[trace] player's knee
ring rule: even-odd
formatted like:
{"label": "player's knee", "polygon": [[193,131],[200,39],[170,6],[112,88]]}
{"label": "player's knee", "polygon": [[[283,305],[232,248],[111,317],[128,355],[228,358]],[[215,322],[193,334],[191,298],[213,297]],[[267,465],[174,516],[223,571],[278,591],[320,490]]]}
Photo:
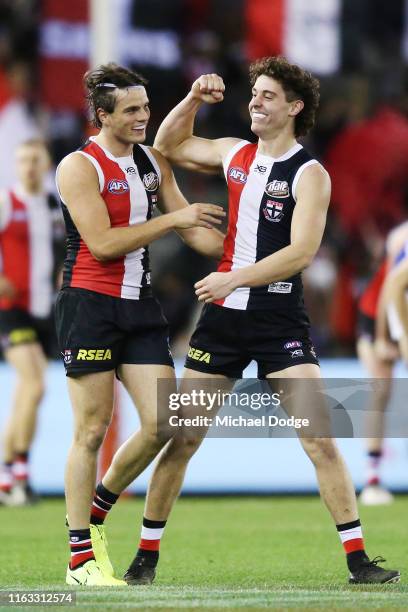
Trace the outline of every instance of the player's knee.
{"label": "player's knee", "polygon": [[333,439],[327,438],[306,438],[302,440],[302,444],[306,453],[314,464],[328,464],[338,459],[338,449]]}
{"label": "player's knee", "polygon": [[142,426],[141,430],[141,434],[145,448],[150,449],[154,452],[156,452],[163,446],[166,441],[159,433],[156,424],[151,426]]}
{"label": "player's knee", "polygon": [[203,438],[199,436],[196,436],[190,433],[189,435],[185,435],[180,437],[176,442],[178,454],[180,456],[185,460],[189,460],[195,453],[197,451],[203,440]]}
{"label": "player's knee", "polygon": [[75,438],[75,443],[81,446],[90,452],[96,452],[100,447],[104,439],[109,423],[102,422],[102,423],[93,424],[91,425],[83,426],[76,431]]}

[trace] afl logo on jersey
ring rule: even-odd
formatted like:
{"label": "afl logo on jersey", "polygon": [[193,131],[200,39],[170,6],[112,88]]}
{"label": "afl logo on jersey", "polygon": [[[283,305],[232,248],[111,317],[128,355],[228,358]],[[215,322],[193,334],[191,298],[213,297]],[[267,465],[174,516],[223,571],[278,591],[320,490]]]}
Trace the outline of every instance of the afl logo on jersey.
{"label": "afl logo on jersey", "polygon": [[123,194],[129,191],[129,185],[126,180],[120,179],[113,179],[111,180],[110,180],[107,187],[109,192],[113,194],[118,195]]}
{"label": "afl logo on jersey", "polygon": [[276,198],[285,198],[289,196],[289,189],[288,182],[286,181],[273,180],[273,181],[268,183],[265,189],[265,192],[268,196]]}
{"label": "afl logo on jersey", "polygon": [[147,191],[156,191],[158,188],[159,184],[159,180],[157,174],[153,172],[144,175],[142,180],[144,186]]}
{"label": "afl logo on jersey", "polygon": [[245,184],[247,180],[247,175],[245,171],[242,168],[238,167],[233,167],[229,169],[228,175],[231,180],[236,183],[241,184]]}
{"label": "afl logo on jersey", "polygon": [[266,220],[272,222],[280,222],[284,215],[283,208],[284,204],[281,202],[276,202],[271,200],[267,200],[266,204],[263,209],[263,212]]}

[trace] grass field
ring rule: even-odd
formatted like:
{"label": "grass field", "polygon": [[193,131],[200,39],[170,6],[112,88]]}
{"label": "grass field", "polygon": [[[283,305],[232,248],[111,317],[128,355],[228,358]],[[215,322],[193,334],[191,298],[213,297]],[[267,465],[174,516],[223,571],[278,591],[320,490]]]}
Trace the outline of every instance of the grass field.
{"label": "grass field", "polygon": [[[347,585],[347,571],[339,539],[326,511],[318,498],[273,498],[191,498],[179,500],[163,539],[160,566],[154,586],[117,589],[77,589],[77,607],[82,610],[177,609],[247,610],[264,608],[285,609],[373,608],[387,610],[408,607],[407,498],[401,497],[390,508],[362,508],[361,514],[369,557],[381,554],[388,560],[386,566],[401,569],[402,577],[400,584],[380,587],[356,587]],[[0,508],[2,532],[0,554],[0,584],[2,589],[65,589],[64,578],[68,549],[64,518],[65,508],[62,500],[47,500],[31,508]],[[143,508],[142,500],[126,499],[117,504],[107,522],[111,558],[118,576],[123,574],[136,551]]]}

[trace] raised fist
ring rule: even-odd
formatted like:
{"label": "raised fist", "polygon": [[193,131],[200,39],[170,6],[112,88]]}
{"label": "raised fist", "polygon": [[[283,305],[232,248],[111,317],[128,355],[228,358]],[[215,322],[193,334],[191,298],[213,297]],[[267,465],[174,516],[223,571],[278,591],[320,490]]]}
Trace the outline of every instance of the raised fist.
{"label": "raised fist", "polygon": [[201,75],[192,85],[191,92],[194,97],[206,103],[211,104],[217,103],[222,101],[224,97],[223,94],[225,90],[225,86],[222,78],[216,74],[207,74],[205,75]]}

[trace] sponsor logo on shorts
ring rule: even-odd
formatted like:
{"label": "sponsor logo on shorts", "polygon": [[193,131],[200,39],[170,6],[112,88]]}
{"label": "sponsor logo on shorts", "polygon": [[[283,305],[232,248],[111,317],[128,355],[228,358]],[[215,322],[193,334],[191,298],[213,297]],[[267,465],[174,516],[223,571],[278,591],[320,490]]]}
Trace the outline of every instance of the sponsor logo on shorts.
{"label": "sponsor logo on shorts", "polygon": [[284,282],[275,282],[268,285],[268,292],[274,293],[287,294],[291,293],[292,289],[292,283]]}
{"label": "sponsor logo on shorts", "polygon": [[10,345],[14,345],[27,342],[33,342],[37,340],[37,334],[34,328],[20,328],[12,330],[8,336],[8,341]]}
{"label": "sponsor logo on shorts", "polygon": [[68,365],[72,362],[72,350],[68,349],[62,353],[62,354],[64,361],[65,364]]}
{"label": "sponsor logo on shorts", "polygon": [[207,363],[208,364],[210,363],[211,355],[210,353],[202,351],[203,350],[192,348],[194,347],[190,347],[188,353],[188,357],[194,360]]}
{"label": "sponsor logo on shorts", "polygon": [[233,167],[229,169],[228,175],[231,180],[236,183],[241,184],[245,184],[247,180],[247,175],[244,169],[243,169],[239,167]]}
{"label": "sponsor logo on shorts", "polygon": [[289,186],[287,181],[273,180],[267,184],[266,189],[265,187],[265,192],[268,196],[276,198],[284,198],[289,197]]}
{"label": "sponsor logo on shorts", "polygon": [[79,349],[77,355],[76,359],[78,360],[103,361],[112,359],[111,349]]}
{"label": "sponsor logo on shorts", "polygon": [[310,348],[310,352],[315,359],[317,359],[317,356],[316,351],[314,346],[312,345]]}
{"label": "sponsor logo on shorts", "polygon": [[291,357],[293,358],[297,358],[305,356],[303,350],[300,349],[296,349],[298,350],[291,351]]}
{"label": "sponsor logo on shorts", "polygon": [[142,181],[144,186],[147,191],[155,191],[158,189],[159,183],[159,179],[157,174],[153,172],[144,175]]}
{"label": "sponsor logo on shorts", "polygon": [[126,193],[129,191],[129,185],[126,180],[120,179],[113,179],[111,180],[110,180],[107,187],[109,192],[115,195],[118,195]]}
{"label": "sponsor logo on shorts", "polygon": [[267,200],[267,201],[263,209],[263,213],[266,220],[272,222],[280,222],[284,216],[283,209],[283,202],[278,202],[271,200]]}
{"label": "sponsor logo on shorts", "polygon": [[290,341],[285,343],[284,345],[284,349],[293,349],[302,347],[302,345],[303,345],[301,341],[293,340],[295,341]]}

